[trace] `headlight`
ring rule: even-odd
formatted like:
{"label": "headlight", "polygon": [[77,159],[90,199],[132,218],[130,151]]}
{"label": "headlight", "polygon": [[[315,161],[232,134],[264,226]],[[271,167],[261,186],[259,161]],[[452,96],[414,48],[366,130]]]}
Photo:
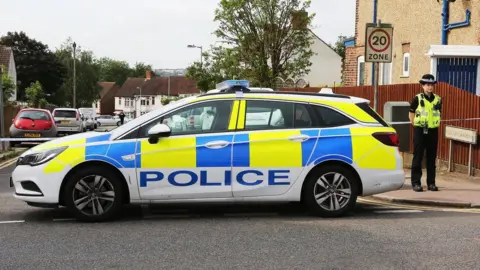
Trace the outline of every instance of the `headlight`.
{"label": "headlight", "polygon": [[51,160],[68,148],[68,146],[64,146],[58,148],[45,150],[43,151],[31,154],[21,157],[19,157],[17,161],[17,165],[24,165],[37,166],[45,163]]}

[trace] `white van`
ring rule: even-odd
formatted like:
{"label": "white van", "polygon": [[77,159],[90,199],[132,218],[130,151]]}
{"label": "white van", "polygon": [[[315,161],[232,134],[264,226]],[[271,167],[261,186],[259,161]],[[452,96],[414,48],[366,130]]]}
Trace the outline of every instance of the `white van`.
{"label": "white van", "polygon": [[84,124],[86,128],[86,129],[93,130],[97,128],[97,124],[95,118],[97,117],[95,108],[79,108],[80,113],[84,116]]}

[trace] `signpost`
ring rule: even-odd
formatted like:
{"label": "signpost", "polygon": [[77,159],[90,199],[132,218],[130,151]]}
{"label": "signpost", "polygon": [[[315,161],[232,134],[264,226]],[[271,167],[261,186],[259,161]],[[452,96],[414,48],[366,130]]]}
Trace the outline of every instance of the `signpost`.
{"label": "signpost", "polygon": [[382,24],[379,19],[376,24],[374,23],[366,23],[365,50],[365,62],[369,62],[373,63],[373,67],[375,71],[374,86],[374,108],[376,112],[378,108],[378,93],[379,67],[379,63],[392,63],[392,58],[393,28],[391,24]]}
{"label": "signpost", "polygon": [[469,129],[447,125],[445,128],[445,137],[450,140],[449,145],[449,160],[448,171],[451,172],[452,170],[452,142],[457,141],[469,144],[469,148],[468,171],[468,175],[471,176],[473,171],[472,166],[472,146],[477,144],[477,130],[473,129]]}

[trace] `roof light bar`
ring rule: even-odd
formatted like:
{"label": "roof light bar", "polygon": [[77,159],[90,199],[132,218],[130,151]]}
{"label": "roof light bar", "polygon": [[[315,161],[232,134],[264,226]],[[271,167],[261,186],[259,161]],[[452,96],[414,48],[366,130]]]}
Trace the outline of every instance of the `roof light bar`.
{"label": "roof light bar", "polygon": [[227,80],[220,83],[216,84],[216,89],[222,91],[223,91],[227,90],[233,87],[241,87],[248,88],[249,86],[249,81],[247,80]]}

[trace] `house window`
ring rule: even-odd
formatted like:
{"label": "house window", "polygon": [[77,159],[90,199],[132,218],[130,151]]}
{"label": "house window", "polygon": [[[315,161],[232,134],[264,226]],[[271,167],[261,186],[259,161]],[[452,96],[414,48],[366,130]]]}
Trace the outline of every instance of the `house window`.
{"label": "house window", "polygon": [[152,97],[152,105],[155,105],[155,97]]}
{"label": "house window", "polygon": [[364,56],[359,56],[357,62],[357,85],[364,85],[365,75],[365,65]]}
{"label": "house window", "polygon": [[119,97],[118,101],[119,101],[118,105],[121,105],[121,97]]}
{"label": "house window", "polygon": [[403,77],[409,77],[410,58],[410,54],[408,53],[404,53],[403,56],[402,73]]}
{"label": "house window", "polygon": [[150,97],[147,97],[146,102],[147,107],[148,106],[150,102]]}
{"label": "house window", "polygon": [[141,105],[145,105],[145,100],[143,98],[141,101]]}
{"label": "house window", "polygon": [[391,84],[391,73],[392,63],[382,63],[381,66],[381,83],[382,85],[386,85]]}

